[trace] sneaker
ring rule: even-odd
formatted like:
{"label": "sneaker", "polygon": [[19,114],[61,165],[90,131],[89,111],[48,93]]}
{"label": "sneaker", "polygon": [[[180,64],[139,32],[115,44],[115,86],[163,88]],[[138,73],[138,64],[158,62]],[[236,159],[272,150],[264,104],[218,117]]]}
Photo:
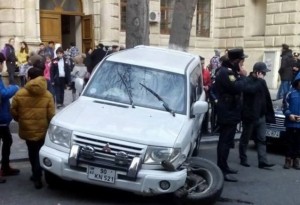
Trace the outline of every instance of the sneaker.
{"label": "sneaker", "polygon": [[12,176],[17,175],[21,172],[19,171],[21,170],[13,168],[9,167],[4,169],[2,168],[1,167],[2,176]]}

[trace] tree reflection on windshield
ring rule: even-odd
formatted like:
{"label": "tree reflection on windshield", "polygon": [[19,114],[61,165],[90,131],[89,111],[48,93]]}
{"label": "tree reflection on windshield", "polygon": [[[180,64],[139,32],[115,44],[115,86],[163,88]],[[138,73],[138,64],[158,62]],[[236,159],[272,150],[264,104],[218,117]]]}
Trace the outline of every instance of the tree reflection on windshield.
{"label": "tree reflection on windshield", "polygon": [[121,103],[131,104],[130,97],[134,103],[134,105],[139,106],[163,110],[165,109],[160,101],[140,85],[140,82],[155,91],[165,101],[174,112],[178,113],[185,114],[186,110],[186,88],[184,75],[148,68],[112,62],[107,61],[102,64],[100,69],[97,70],[83,94],[85,96],[91,97],[104,100],[113,101]]}

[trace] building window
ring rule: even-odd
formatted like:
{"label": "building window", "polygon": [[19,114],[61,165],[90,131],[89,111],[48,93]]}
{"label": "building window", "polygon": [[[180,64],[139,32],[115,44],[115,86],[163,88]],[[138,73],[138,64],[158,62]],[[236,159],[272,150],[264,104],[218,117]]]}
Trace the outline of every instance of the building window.
{"label": "building window", "polygon": [[196,36],[199,37],[209,37],[210,35],[210,25],[211,7],[211,0],[198,0],[196,10],[197,8],[196,23]]}
{"label": "building window", "polygon": [[43,10],[53,10],[58,9],[56,10],[61,10],[64,12],[81,12],[81,1],[79,0],[56,0],[54,1],[40,0],[40,9]]}
{"label": "building window", "polygon": [[126,12],[127,0],[121,0],[120,3],[120,10],[121,22],[120,20],[121,24],[120,27],[122,32],[126,31]]}
{"label": "building window", "polygon": [[161,14],[160,29],[160,33],[163,34],[169,34],[170,32],[172,20],[173,13],[175,2],[175,0],[161,0]]}

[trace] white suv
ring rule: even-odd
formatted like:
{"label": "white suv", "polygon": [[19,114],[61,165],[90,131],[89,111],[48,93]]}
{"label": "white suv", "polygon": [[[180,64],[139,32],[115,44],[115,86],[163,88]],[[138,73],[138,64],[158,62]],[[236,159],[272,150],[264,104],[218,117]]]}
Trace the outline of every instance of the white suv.
{"label": "white suv", "polygon": [[[75,180],[91,184],[125,190],[137,193],[148,195],[175,193],[182,198],[192,201],[198,201],[204,198],[214,199],[220,195],[223,184],[223,178],[215,164],[201,158],[189,158],[197,152],[200,139],[200,133],[203,116],[208,108],[202,84],[202,73],[199,56],[174,50],[145,46],[137,46],[137,47],[118,52],[108,56],[97,65],[89,82],[85,87],[79,99],[58,113],[51,121],[44,145],[40,151],[40,162],[45,171],[45,179],[49,185],[55,185],[58,179]],[[215,169],[209,174],[203,174],[199,177],[207,181],[201,185],[196,183],[192,176],[202,174],[200,167],[210,170]]]}

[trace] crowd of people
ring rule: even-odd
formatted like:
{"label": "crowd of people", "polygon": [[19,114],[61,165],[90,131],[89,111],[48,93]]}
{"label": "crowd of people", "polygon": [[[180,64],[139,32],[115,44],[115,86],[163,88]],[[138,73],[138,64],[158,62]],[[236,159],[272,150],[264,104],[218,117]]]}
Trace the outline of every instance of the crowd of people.
{"label": "crowd of people", "polygon": [[[210,119],[211,125],[211,132],[215,132],[219,133],[219,139],[217,149],[217,164],[223,173],[225,181],[234,182],[239,180],[232,175],[238,173],[238,170],[232,169],[227,163],[231,147],[232,149],[236,145],[234,141],[238,123],[242,125],[242,132],[239,141],[239,151],[240,165],[246,167],[250,167],[247,157],[247,147],[250,139],[253,139],[256,145],[258,160],[258,167],[262,169],[269,169],[275,165],[268,161],[266,147],[266,123],[275,123],[275,116],[271,96],[264,77],[270,71],[264,62],[255,62],[251,71],[248,75],[244,67],[244,62],[247,57],[242,48],[233,48],[235,49],[226,50],[224,55],[220,57],[220,52],[215,49],[215,54],[210,60],[208,66],[203,68],[203,83],[211,109],[205,116],[202,130],[203,134],[208,132],[208,118]],[[285,117],[286,134],[284,138],[286,150],[285,162],[283,168],[288,169],[292,167],[296,169],[300,169],[300,84],[300,76],[299,72],[300,66],[299,53],[292,52],[287,44],[283,44],[279,72],[281,83],[277,95],[277,99],[282,99],[282,109]],[[202,64],[204,59],[200,57]],[[208,71],[210,74],[210,80],[208,77]]]}
{"label": "crowd of people", "polygon": [[[57,109],[64,107],[65,88],[72,90],[73,101],[77,98],[77,94],[74,84],[76,78],[81,78],[84,82],[88,81],[93,69],[105,56],[123,49],[124,47],[114,46],[110,49],[102,44],[99,44],[94,50],[91,48],[87,49],[86,53],[81,53],[74,43],[71,43],[69,48],[64,49],[60,46],[56,47],[54,41],[49,41],[46,47],[44,43],[40,43],[38,51],[31,51],[25,41],[20,42],[20,50],[16,51],[14,46],[15,42],[15,38],[10,38],[8,42],[3,48],[0,53],[0,146],[2,140],[2,154],[0,176],[0,183],[4,183],[7,180],[2,176],[11,176],[20,174],[20,170],[11,167],[9,158],[11,146],[13,142],[10,130],[10,124],[13,119],[19,124],[19,134],[20,138],[25,140],[28,150],[29,160],[31,165],[32,175],[30,179],[34,184],[35,188],[39,189],[42,188],[42,170],[39,161],[39,151],[43,144],[49,124]],[[8,78],[8,86],[4,85],[2,78],[3,64],[6,63]],[[15,81],[16,72],[18,73],[19,83]]]}
{"label": "crowd of people", "polygon": [[[76,78],[80,78],[87,82],[94,68],[105,56],[125,48],[114,45],[110,50],[101,43],[94,49],[88,48],[85,53],[80,53],[75,44],[71,43],[69,48],[64,50],[61,46],[56,48],[54,41],[49,41],[47,46],[41,43],[38,51],[32,52],[25,41],[20,42],[20,50],[16,52],[14,46],[14,41],[12,37],[0,52],[0,73],[2,73],[4,61],[7,68],[9,85],[5,86],[0,75],[0,102],[1,106],[0,119],[0,138],[3,142],[0,178],[0,183],[5,183],[3,176],[19,175],[20,170],[11,167],[9,163],[10,148],[12,144],[12,138],[9,127],[12,118],[19,123],[19,136],[26,141],[32,170],[32,175],[31,179],[38,190],[42,187],[42,172],[39,162],[38,153],[43,144],[49,123],[55,113],[55,105],[58,110],[64,106],[64,94],[66,87],[72,90],[73,100],[76,100],[76,90],[74,84]],[[219,132],[219,139],[217,149],[217,164],[223,173],[226,181],[234,182],[239,181],[231,175],[239,172],[229,167],[228,160],[230,149],[235,147],[234,139],[238,124],[242,123],[242,131],[239,143],[239,151],[240,165],[250,167],[247,157],[247,147],[250,139],[254,139],[257,146],[258,167],[263,169],[275,166],[267,159],[265,131],[267,122],[275,123],[275,116],[270,94],[264,77],[270,71],[264,62],[255,62],[249,75],[244,67],[244,62],[247,56],[242,48],[225,49],[223,57],[219,50],[215,50],[215,55],[209,60],[209,65],[205,67],[205,59],[200,56],[201,64],[203,68],[203,85],[207,96],[207,100],[211,105],[211,112],[207,112],[203,123],[202,132],[207,134],[209,121],[211,124],[211,132]],[[283,112],[286,117],[285,123],[287,130],[285,138],[287,146],[284,168],[288,169],[292,167],[300,170],[300,76],[299,71],[300,65],[298,53],[293,53],[285,43],[282,47],[281,64],[279,71],[281,82],[276,99],[283,99]],[[15,74],[18,68],[21,89],[15,82]]]}

